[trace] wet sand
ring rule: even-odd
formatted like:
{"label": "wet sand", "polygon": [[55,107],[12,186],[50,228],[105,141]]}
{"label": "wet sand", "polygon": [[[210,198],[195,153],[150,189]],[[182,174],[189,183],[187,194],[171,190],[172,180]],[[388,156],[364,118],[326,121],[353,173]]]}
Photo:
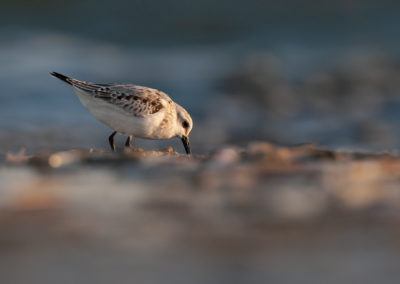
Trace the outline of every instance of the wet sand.
{"label": "wet sand", "polygon": [[188,156],[173,152],[171,147],[156,152],[133,149],[118,153],[96,150],[74,150],[26,156],[24,152],[8,153],[0,167],[0,271],[5,283],[70,283],[78,279],[86,283],[192,283],[281,283],[340,282],[363,283],[391,282],[399,278],[398,264],[400,260],[398,222],[400,215],[400,158],[397,153],[363,153],[331,151],[308,145],[286,148],[263,142],[254,142],[245,147],[224,147],[209,154]]}

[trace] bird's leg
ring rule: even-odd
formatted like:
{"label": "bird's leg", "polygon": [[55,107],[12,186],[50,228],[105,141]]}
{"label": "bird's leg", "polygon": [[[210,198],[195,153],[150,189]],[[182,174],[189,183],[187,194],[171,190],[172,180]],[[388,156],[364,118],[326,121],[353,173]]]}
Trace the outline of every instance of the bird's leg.
{"label": "bird's leg", "polygon": [[129,135],[125,143],[125,147],[129,147],[128,148],[130,147],[133,136],[131,135],[130,137]]}
{"label": "bird's leg", "polygon": [[114,137],[117,132],[115,130],[109,137],[109,143],[111,148],[113,152],[116,152],[114,141]]}

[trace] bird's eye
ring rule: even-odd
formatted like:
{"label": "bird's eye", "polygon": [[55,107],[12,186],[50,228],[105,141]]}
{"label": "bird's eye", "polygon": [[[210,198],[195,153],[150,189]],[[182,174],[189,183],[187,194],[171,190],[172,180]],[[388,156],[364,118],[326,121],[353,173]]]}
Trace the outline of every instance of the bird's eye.
{"label": "bird's eye", "polygon": [[186,120],[182,122],[182,126],[185,128],[188,128],[189,126],[188,120],[187,122]]}

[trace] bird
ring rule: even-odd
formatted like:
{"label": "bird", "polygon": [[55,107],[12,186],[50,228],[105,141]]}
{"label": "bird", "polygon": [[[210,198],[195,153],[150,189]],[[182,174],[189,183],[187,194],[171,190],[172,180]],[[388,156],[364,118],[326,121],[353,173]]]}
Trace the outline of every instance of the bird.
{"label": "bird", "polygon": [[94,83],[78,80],[56,72],[50,72],[51,75],[59,79],[71,87],[85,108],[97,119],[113,130],[108,139],[112,152],[116,151],[114,137],[117,133],[128,136],[124,146],[130,147],[133,138],[141,138],[157,140],[160,139],[169,139],[175,137],[181,138],[186,154],[191,154],[191,150],[189,140],[189,134],[192,130],[193,124],[192,118],[189,114],[183,107],[176,103],[165,93],[156,89],[131,84],[109,83]]}

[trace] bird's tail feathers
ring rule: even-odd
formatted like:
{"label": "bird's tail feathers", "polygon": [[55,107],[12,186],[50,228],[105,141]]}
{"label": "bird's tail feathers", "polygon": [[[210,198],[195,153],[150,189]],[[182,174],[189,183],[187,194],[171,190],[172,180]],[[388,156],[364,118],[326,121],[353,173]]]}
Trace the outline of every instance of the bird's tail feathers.
{"label": "bird's tail feathers", "polygon": [[55,77],[66,83],[70,85],[73,85],[72,82],[73,79],[69,77],[64,75],[57,72],[51,72],[50,74]]}

